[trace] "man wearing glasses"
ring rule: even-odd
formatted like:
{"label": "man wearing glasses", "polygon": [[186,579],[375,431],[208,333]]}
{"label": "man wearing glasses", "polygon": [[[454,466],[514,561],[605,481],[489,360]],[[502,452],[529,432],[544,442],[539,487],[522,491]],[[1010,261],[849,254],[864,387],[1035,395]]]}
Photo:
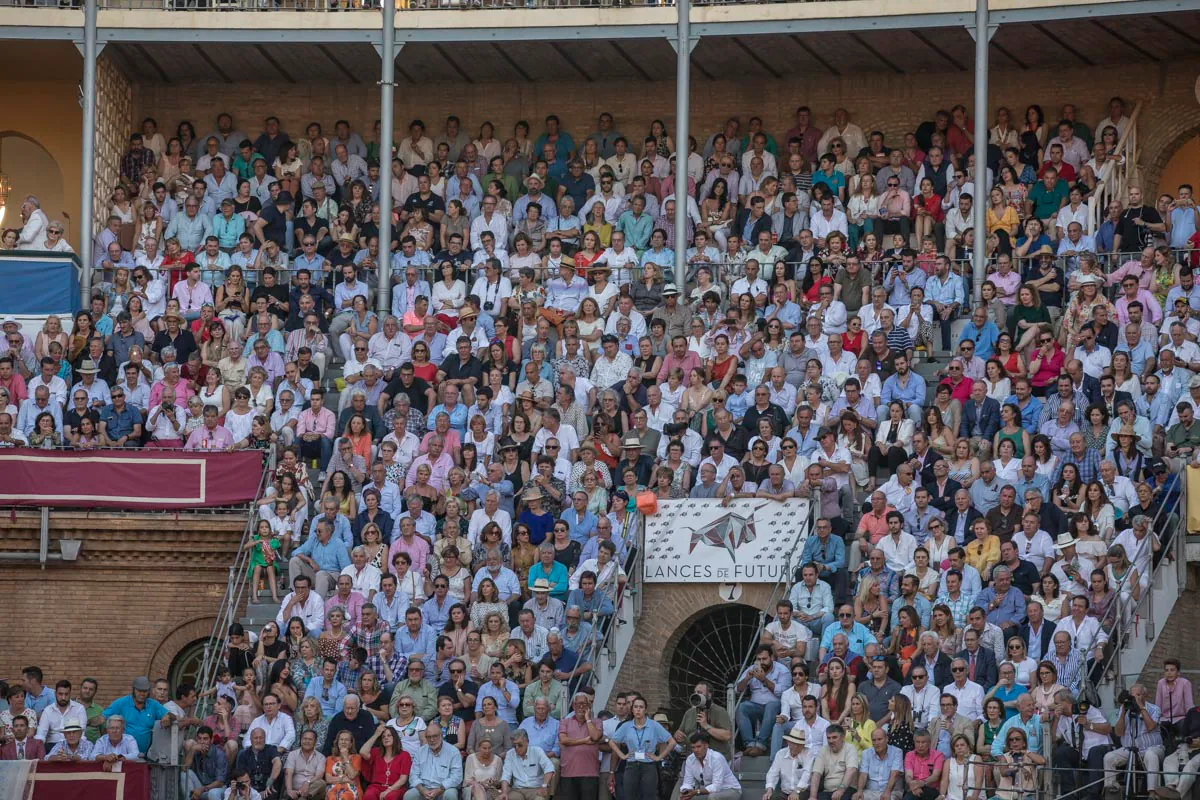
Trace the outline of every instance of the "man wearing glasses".
{"label": "man wearing glasses", "polygon": [[984,696],[984,689],[977,683],[967,679],[967,664],[964,658],[956,657],[951,664],[952,682],[944,688],[944,694],[954,696],[958,703],[958,713],[970,720],[982,720],[982,708]]}

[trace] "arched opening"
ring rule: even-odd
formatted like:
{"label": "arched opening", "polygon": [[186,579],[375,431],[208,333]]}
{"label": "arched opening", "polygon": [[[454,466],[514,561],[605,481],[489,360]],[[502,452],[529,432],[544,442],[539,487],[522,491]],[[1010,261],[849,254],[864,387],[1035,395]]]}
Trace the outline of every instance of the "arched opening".
{"label": "arched opening", "polygon": [[182,647],[172,661],[168,673],[168,679],[172,690],[185,682],[198,686],[201,669],[204,659],[204,652],[207,639],[198,639]]}
{"label": "arched opening", "polygon": [[717,698],[723,698],[726,685],[735,682],[747,656],[757,639],[760,618],[758,609],[743,604],[728,604],[713,608],[692,619],[678,636],[671,637],[676,641],[674,651],[667,654],[668,672],[669,714],[677,720],[687,708],[689,698],[697,682],[704,681],[711,685]]}
{"label": "arched opening", "polygon": [[7,228],[20,228],[22,224],[19,211],[21,199],[32,194],[38,198],[42,209],[50,219],[58,219],[69,225],[70,211],[66,208],[62,172],[55,158],[37,141],[21,133],[10,131],[0,132],[0,168],[10,181],[11,189],[2,225]]}
{"label": "arched opening", "polygon": [[1180,144],[1170,157],[1162,171],[1157,186],[1159,194],[1169,193],[1175,195],[1178,185],[1186,183],[1194,187],[1200,185],[1200,131],[1194,131],[1189,139]]}

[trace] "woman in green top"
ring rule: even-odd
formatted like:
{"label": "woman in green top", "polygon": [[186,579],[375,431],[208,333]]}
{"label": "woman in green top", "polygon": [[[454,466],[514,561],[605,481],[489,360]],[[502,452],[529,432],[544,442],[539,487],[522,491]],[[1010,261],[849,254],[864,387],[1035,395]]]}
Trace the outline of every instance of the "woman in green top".
{"label": "woman in green top", "polygon": [[1009,331],[1017,343],[1015,349],[1019,352],[1027,351],[1035,345],[1037,334],[1044,329],[1049,330],[1051,321],[1048,309],[1041,304],[1039,292],[1027,283],[1018,288],[1016,305],[1009,313],[1007,321]]}
{"label": "woman in green top", "polygon": [[987,699],[983,705],[984,718],[977,729],[976,738],[976,751],[982,753],[990,753],[992,743],[995,737],[999,732],[1006,720],[1006,710],[1004,704],[1000,699],[993,696]]}
{"label": "woman in green top", "polygon": [[994,436],[993,447],[993,453],[998,455],[1000,442],[1006,439],[1012,441],[1014,448],[1014,457],[1018,460],[1022,459],[1025,453],[1030,451],[1030,436],[1021,423],[1022,419],[1019,407],[1013,403],[1005,403],[1001,409],[1002,426]]}

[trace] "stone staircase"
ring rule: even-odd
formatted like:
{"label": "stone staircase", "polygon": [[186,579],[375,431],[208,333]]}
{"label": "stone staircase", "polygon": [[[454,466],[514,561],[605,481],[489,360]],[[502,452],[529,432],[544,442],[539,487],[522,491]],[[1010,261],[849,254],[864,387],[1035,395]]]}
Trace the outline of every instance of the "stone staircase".
{"label": "stone staircase", "polygon": [[761,798],[765,791],[765,779],[771,764],[771,757],[765,756],[747,757],[743,755],[737,759],[736,768],[733,770],[742,786],[742,798]]}

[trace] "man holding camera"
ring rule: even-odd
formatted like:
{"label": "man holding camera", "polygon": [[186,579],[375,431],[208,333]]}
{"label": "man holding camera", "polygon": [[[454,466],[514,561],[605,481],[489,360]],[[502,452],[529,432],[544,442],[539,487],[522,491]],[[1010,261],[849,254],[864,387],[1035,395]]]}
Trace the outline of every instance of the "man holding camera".
{"label": "man holding camera", "polygon": [[692,734],[699,730],[708,735],[710,746],[728,760],[732,760],[732,722],[727,710],[714,702],[712,689],[706,682],[700,682],[695,687],[690,699],[690,707],[685,713],[678,728],[674,734],[674,739],[678,744],[688,747]]}
{"label": "man holding camera", "polygon": [[1060,779],[1060,796],[1072,795],[1081,784],[1086,786],[1085,795],[1090,800],[1097,800],[1100,794],[1099,777],[1104,765],[1103,759],[1109,748],[1111,727],[1100,710],[1085,702],[1076,702],[1074,697],[1067,689],[1056,693],[1054,715],[1058,718],[1054,728],[1056,740],[1054,752],[1054,764],[1066,768],[1058,772]]}
{"label": "man holding camera", "polygon": [[1120,737],[1121,747],[1109,751],[1104,757],[1105,781],[1104,792],[1117,794],[1124,790],[1124,780],[1117,771],[1126,766],[1135,755],[1142,759],[1147,775],[1147,790],[1153,792],[1159,784],[1161,767],[1164,755],[1164,747],[1159,726],[1162,711],[1154,704],[1147,701],[1145,686],[1134,684],[1127,693],[1123,693],[1118,698],[1120,709],[1113,731]]}

